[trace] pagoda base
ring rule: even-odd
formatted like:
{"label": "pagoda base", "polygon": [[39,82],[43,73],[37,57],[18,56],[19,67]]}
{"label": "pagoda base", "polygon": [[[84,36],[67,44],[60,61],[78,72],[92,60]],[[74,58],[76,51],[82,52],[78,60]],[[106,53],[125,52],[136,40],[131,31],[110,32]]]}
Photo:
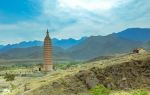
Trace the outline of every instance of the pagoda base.
{"label": "pagoda base", "polygon": [[41,71],[45,71],[48,72],[53,71],[53,65],[45,64],[44,64],[41,69]]}

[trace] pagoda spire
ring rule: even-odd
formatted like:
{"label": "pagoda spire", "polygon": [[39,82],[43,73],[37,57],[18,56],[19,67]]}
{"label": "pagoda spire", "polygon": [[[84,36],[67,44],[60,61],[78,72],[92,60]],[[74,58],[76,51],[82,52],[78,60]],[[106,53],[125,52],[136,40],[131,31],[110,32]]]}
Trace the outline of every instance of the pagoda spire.
{"label": "pagoda spire", "polygon": [[48,30],[47,28],[47,33],[49,33]]}
{"label": "pagoda spire", "polygon": [[49,37],[49,32],[47,28],[46,36]]}

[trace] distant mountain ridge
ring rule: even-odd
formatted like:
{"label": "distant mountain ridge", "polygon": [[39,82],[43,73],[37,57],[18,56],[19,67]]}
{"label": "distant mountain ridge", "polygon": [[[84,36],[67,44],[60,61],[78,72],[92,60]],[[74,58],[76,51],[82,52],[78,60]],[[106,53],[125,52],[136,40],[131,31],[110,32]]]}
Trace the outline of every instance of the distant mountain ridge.
{"label": "distant mountain ridge", "polygon": [[[11,49],[20,48],[26,48],[39,46],[43,46],[43,41],[39,41],[35,40],[36,41],[25,41],[15,44],[9,44],[5,46],[1,45],[0,46],[0,52],[4,52]],[[56,39],[57,38],[52,39],[52,42],[53,46],[62,47],[60,48],[66,49],[71,47],[80,43],[87,38],[85,38],[85,37],[78,40],[72,39],[71,38],[69,39],[64,39],[60,40]]]}
{"label": "distant mountain ridge", "polygon": [[0,45],[0,49],[4,47],[3,45]]}
{"label": "distant mountain ridge", "polygon": [[[43,47],[39,46],[33,46],[35,47],[21,48],[14,48],[7,51],[1,53],[0,55],[0,59],[42,59],[43,57]],[[53,55],[53,58],[67,58],[67,55],[65,55],[65,50],[59,47],[55,46],[51,48],[53,48],[53,53],[52,51]]]}
{"label": "distant mountain ridge", "polygon": [[[144,47],[142,48],[150,49],[150,28],[130,28],[118,33],[114,33],[106,36],[94,36],[88,37],[78,40],[72,39],[60,40],[56,39],[52,39],[53,47],[53,55],[54,59],[65,58],[67,58],[75,60],[88,60],[101,56],[109,56],[114,54],[131,52],[135,48]],[[32,41],[30,42],[22,42],[18,44],[4,46],[4,47],[0,49],[0,59],[13,59],[18,58],[16,59],[23,58],[42,58],[43,55],[42,54],[43,50],[42,45],[43,47],[43,42],[41,41]],[[130,34],[132,36],[127,36]],[[146,32],[141,32],[144,31]]]}
{"label": "distant mountain ridge", "polygon": [[90,59],[95,58],[99,56],[107,56],[118,53],[123,53],[130,52],[135,48],[144,46],[143,45],[143,43],[122,38],[115,34],[110,34],[112,35],[104,36],[94,36],[87,38],[84,42],[80,43],[80,45],[75,46],[69,49],[69,54],[72,58],[77,59]]}
{"label": "distant mountain ridge", "polygon": [[38,46],[42,46],[43,44],[43,42],[41,41],[27,41],[29,42],[24,41],[16,44],[9,44],[0,48],[0,52],[4,52],[10,50],[10,49],[19,48],[25,48]]}
{"label": "distant mountain ridge", "polygon": [[52,40],[53,45],[56,46],[66,49],[71,47],[80,43],[86,39],[86,37],[84,37],[78,40],[76,40],[72,38],[67,39],[63,39],[59,40],[55,38],[53,39]]}
{"label": "distant mountain ridge", "polygon": [[127,29],[116,34],[120,37],[125,38],[126,38],[126,39],[135,41],[146,42],[150,41],[150,28],[130,28],[128,29]]}

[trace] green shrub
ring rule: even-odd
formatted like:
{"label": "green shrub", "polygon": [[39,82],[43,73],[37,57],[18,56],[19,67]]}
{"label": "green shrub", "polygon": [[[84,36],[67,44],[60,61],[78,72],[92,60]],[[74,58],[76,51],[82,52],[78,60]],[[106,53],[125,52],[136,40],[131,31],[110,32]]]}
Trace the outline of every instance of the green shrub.
{"label": "green shrub", "polygon": [[4,77],[5,80],[8,81],[13,81],[15,79],[15,75],[13,74],[8,74],[6,73]]}
{"label": "green shrub", "polygon": [[134,92],[133,95],[149,95],[149,93],[145,90],[138,90]]}
{"label": "green shrub", "polygon": [[16,86],[14,84],[10,83],[11,90],[17,89],[16,88]]}
{"label": "green shrub", "polygon": [[56,65],[55,63],[55,67],[56,69],[60,69],[64,70],[69,68],[74,65],[76,64],[68,63],[57,63]]}
{"label": "green shrub", "polygon": [[112,90],[110,90],[106,88],[102,85],[97,85],[97,86],[91,89],[90,92],[91,95],[109,95],[111,91]]}

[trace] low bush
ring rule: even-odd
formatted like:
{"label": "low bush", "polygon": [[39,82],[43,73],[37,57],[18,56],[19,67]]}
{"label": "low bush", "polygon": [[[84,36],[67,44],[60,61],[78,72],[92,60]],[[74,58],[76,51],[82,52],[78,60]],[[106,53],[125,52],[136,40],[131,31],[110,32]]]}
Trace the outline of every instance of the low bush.
{"label": "low bush", "polygon": [[17,88],[14,84],[10,83],[11,90],[13,90]]}
{"label": "low bush", "polygon": [[149,95],[149,93],[145,90],[138,90],[134,92],[133,95]]}
{"label": "low bush", "polygon": [[77,63],[58,63],[54,64],[55,66],[54,65],[55,69],[60,69],[65,70],[73,66],[77,65]]}
{"label": "low bush", "polygon": [[8,74],[6,73],[4,77],[5,80],[8,81],[13,81],[15,79],[15,75],[13,74]]}
{"label": "low bush", "polygon": [[112,90],[110,90],[106,88],[102,85],[97,85],[97,86],[91,89],[90,92],[91,95],[109,95],[111,91]]}

